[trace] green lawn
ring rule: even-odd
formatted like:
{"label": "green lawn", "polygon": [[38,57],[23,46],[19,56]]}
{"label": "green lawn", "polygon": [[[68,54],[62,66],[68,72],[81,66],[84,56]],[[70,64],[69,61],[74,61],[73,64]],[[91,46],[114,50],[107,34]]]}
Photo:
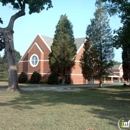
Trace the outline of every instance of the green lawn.
{"label": "green lawn", "polygon": [[76,92],[55,92],[45,91],[47,92],[41,91],[22,91],[16,92],[4,91],[0,91],[0,130],[118,130],[117,123],[120,118],[128,119],[130,114],[130,89],[116,88],[104,88],[100,89],[96,88],[95,89],[87,88],[76,88],[80,91]]}

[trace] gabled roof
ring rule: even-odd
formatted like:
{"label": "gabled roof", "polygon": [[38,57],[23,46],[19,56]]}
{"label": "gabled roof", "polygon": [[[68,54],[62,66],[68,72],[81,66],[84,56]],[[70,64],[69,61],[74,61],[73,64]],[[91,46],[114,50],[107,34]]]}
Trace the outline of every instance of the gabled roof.
{"label": "gabled roof", "polygon": [[[45,41],[49,48],[50,49],[53,42],[53,38],[47,36],[41,35],[39,36],[41,37],[43,41]],[[85,40],[85,38],[76,38],[74,43],[76,44],[77,52],[79,51],[81,47]]]}
{"label": "gabled roof", "polygon": [[53,42],[53,38],[47,36],[41,35],[42,39],[43,38],[50,48],[51,48],[51,46]]}
{"label": "gabled roof", "polygon": [[84,43],[85,39],[86,38],[76,38],[74,43],[76,44],[77,50],[78,51],[83,43]]}

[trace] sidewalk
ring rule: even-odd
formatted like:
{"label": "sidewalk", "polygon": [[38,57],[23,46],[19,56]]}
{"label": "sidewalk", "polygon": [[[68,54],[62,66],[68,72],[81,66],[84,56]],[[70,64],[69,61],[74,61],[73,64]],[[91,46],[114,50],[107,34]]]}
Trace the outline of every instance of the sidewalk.
{"label": "sidewalk", "polygon": [[[25,91],[50,91],[65,92],[75,92],[79,91],[73,88],[88,88],[89,87],[94,88],[98,87],[98,84],[84,84],[82,85],[65,85],[61,86],[63,85],[59,86],[55,87],[57,86],[53,87],[47,86],[42,85],[45,87],[22,87],[19,89],[21,89]],[[104,87],[119,86],[123,84],[103,84],[103,88]],[[4,91],[8,89],[6,88],[0,88],[0,91]]]}

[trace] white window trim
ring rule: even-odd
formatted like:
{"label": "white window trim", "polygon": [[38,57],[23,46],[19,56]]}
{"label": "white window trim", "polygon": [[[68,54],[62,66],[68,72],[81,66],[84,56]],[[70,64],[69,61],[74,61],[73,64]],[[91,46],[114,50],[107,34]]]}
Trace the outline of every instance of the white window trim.
{"label": "white window trim", "polygon": [[[32,67],[36,67],[39,63],[39,59],[38,55],[34,54],[30,57],[30,64]],[[32,57],[35,56],[36,56],[38,60],[37,64],[35,65],[32,64]]]}

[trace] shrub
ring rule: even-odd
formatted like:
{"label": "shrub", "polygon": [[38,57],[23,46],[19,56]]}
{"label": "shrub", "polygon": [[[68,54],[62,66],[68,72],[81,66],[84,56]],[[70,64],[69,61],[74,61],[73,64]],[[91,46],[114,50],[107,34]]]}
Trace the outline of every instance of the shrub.
{"label": "shrub", "polygon": [[71,84],[71,79],[69,78],[65,80],[65,84]]}
{"label": "shrub", "polygon": [[33,73],[30,80],[31,83],[39,83],[41,79],[41,75],[37,72],[36,71],[34,72]]}
{"label": "shrub", "polygon": [[21,72],[21,73],[18,78],[18,82],[21,83],[26,83],[28,79],[28,76],[26,72]]}
{"label": "shrub", "polygon": [[51,73],[48,78],[48,84],[58,84],[58,76],[52,73]]}

